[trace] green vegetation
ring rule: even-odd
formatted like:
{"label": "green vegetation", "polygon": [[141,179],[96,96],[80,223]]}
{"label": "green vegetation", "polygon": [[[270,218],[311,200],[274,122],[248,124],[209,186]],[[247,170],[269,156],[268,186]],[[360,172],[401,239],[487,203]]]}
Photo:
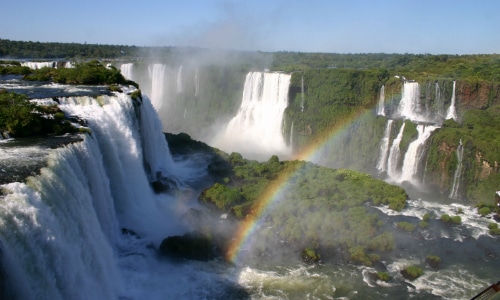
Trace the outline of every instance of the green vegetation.
{"label": "green vegetation", "polygon": [[489,233],[492,235],[500,235],[500,228],[499,228],[497,223],[492,223],[488,224]]}
{"label": "green vegetation", "polygon": [[398,228],[407,232],[413,232],[415,229],[415,225],[411,223],[403,221],[401,222],[399,222],[396,224],[397,228]]}
{"label": "green vegetation", "polygon": [[388,282],[392,279],[391,278],[389,274],[390,273],[384,272],[377,272],[377,276],[378,280],[385,281],[383,282]]}
{"label": "green vegetation", "polygon": [[459,216],[451,216],[447,214],[443,214],[440,218],[442,222],[452,225],[460,225],[461,223],[461,217]]}
{"label": "green vegetation", "polygon": [[401,272],[404,277],[410,280],[414,280],[422,275],[423,275],[423,270],[420,268],[416,266],[409,266],[402,270]]}
{"label": "green vegetation", "polygon": [[301,256],[303,261],[307,263],[315,263],[319,262],[321,258],[320,256],[315,249],[307,248],[306,248],[302,251]]}
{"label": "green vegetation", "polygon": [[90,84],[94,85],[101,84],[131,84],[136,86],[138,85],[131,81],[127,81],[121,74],[119,70],[112,66],[108,68],[104,67],[99,61],[94,60],[86,63],[76,63],[74,68],[44,68],[35,70],[30,74],[23,77],[27,80],[42,81],[46,81],[50,80],[58,83],[67,84]]}
{"label": "green vegetation", "polygon": [[11,137],[20,137],[49,134],[55,134],[60,135],[66,133],[73,133],[77,131],[65,117],[63,112],[56,106],[39,106],[29,101],[26,96],[1,90],[0,91],[0,132],[8,132]]}
{"label": "green vegetation", "polygon": [[435,269],[438,269],[441,262],[441,258],[438,256],[432,255],[428,255],[426,258],[426,263],[430,266]]}
{"label": "green vegetation", "polygon": [[478,209],[478,213],[482,216],[485,216],[491,213],[491,209],[488,207],[483,207]]}
{"label": "green vegetation", "polygon": [[275,228],[275,230],[261,230],[258,234],[264,245],[274,244],[276,240],[281,240],[300,251],[304,249],[320,249],[322,253],[331,249],[340,249],[348,253],[351,261],[369,266],[380,259],[376,252],[383,252],[392,250],[394,246],[394,238],[391,233],[382,231],[381,222],[376,215],[368,212],[365,205],[367,202],[377,205],[388,205],[394,209],[401,209],[405,206],[407,195],[403,189],[354,171],[343,169],[336,170],[301,161],[281,161],[274,155],[266,162],[261,163],[244,159],[237,153],[233,153],[226,158],[232,167],[232,171],[228,171],[220,182],[214,184],[200,195],[199,201],[215,209],[226,212],[230,212],[233,217],[240,219],[250,218],[257,213],[262,202],[269,202],[264,212],[262,228]]}

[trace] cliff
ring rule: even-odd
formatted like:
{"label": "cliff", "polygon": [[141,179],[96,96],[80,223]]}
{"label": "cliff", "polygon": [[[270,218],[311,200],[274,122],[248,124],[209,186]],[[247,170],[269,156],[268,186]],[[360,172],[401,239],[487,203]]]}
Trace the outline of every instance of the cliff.
{"label": "cliff", "polygon": [[[394,163],[399,173],[394,180],[400,180],[406,153],[410,144],[416,141],[419,136],[416,129],[417,124],[439,126],[418,150],[418,164],[415,168],[414,182],[422,185],[449,198],[453,187],[457,189],[455,199],[474,203],[494,201],[492,197],[500,182],[498,163],[500,159],[500,143],[497,138],[500,134],[500,95],[499,84],[484,81],[464,80],[454,80],[450,78],[429,78],[418,78],[419,91],[415,96],[415,115],[422,117],[417,120],[406,120],[401,142],[398,149],[400,153]],[[322,145],[315,158],[320,164],[336,168],[348,168],[384,177],[386,173],[377,169],[381,144],[388,119],[396,118],[390,129],[389,147],[393,142],[406,117],[399,115],[400,103],[404,95],[403,88],[404,78],[379,71],[345,69],[322,69],[293,73],[290,89],[290,101],[284,122],[284,133],[296,154],[306,150],[313,145]],[[385,115],[376,115],[383,85],[385,89],[384,96]],[[456,121],[451,119],[445,120],[454,95],[455,99]],[[463,142],[463,157],[460,162],[457,156],[457,148]]]}

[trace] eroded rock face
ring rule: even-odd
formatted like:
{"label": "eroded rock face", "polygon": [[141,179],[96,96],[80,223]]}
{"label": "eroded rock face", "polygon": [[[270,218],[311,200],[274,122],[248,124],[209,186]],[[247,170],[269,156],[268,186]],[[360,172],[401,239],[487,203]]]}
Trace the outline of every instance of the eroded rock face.
{"label": "eroded rock face", "polygon": [[211,238],[208,237],[200,233],[195,232],[191,232],[181,236],[171,236],[164,239],[159,247],[160,254],[173,258],[189,259],[194,260],[207,261],[212,259],[215,257],[214,248]]}
{"label": "eroded rock face", "polygon": [[457,102],[460,108],[467,109],[485,109],[494,104],[500,103],[500,86],[496,84],[492,84],[484,82],[473,83],[463,82],[458,81],[457,84]]}

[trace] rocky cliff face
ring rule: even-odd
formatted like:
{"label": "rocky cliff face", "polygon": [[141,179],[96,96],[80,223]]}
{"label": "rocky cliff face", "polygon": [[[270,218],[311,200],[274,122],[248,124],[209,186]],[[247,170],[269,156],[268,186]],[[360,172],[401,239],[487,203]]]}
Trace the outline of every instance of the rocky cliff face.
{"label": "rocky cliff face", "polygon": [[483,82],[472,83],[468,82],[458,81],[457,84],[457,96],[456,94],[459,110],[482,109],[486,109],[492,105],[500,103],[500,85],[491,83]]}

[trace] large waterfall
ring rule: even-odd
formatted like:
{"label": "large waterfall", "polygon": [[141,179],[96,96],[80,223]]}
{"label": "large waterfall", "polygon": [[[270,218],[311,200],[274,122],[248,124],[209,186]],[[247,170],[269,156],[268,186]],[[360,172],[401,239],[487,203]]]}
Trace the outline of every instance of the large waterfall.
{"label": "large waterfall", "polygon": [[390,148],[390,150],[387,161],[387,170],[388,176],[392,179],[396,179],[399,174],[397,167],[398,167],[398,163],[400,158],[400,144],[403,137],[404,130],[405,126],[404,122],[400,128],[400,129],[398,134],[394,140]]}
{"label": "large waterfall", "polygon": [[430,137],[431,133],[438,127],[428,125],[428,126],[421,125],[417,125],[418,138],[409,145],[404,158],[401,177],[399,179],[400,182],[407,181],[414,183],[419,183],[414,181],[424,152],[424,148],[426,140]]}
{"label": "large waterfall", "polygon": [[401,101],[400,101],[397,113],[400,118],[409,119],[413,121],[425,121],[427,120],[420,103],[420,90],[418,82],[413,82],[405,81],[403,86],[402,97]]}
{"label": "large waterfall", "polygon": [[384,116],[385,116],[385,87],[383,84],[380,90],[379,101],[377,109],[377,115]]}
{"label": "large waterfall", "polygon": [[[167,194],[155,194],[150,186],[151,176],[172,176],[181,172],[172,160],[155,111],[147,98],[139,104],[140,118],[136,113],[132,99],[123,93],[112,96],[58,98],[60,108],[68,115],[77,115],[87,121],[92,133],[85,136],[83,141],[50,151],[48,167],[42,169],[40,176],[30,177],[26,183],[12,183],[1,186],[4,192],[0,202],[0,272],[3,281],[0,296],[17,299],[104,299],[135,298],[136,288],[144,284],[141,280],[133,281],[121,274],[138,272],[142,256],[147,255],[147,247],[138,247],[141,236],[156,246],[164,237],[184,231],[178,219],[183,207]],[[137,238],[129,239],[120,232],[120,228],[126,228],[128,232],[135,232]],[[130,251],[139,253],[133,261],[127,261]],[[143,289],[139,295],[148,295]],[[150,167],[145,168],[144,161]]]}
{"label": "large waterfall", "polygon": [[456,121],[457,121],[458,116],[457,116],[455,100],[455,93],[456,83],[454,80],[453,85],[453,89],[451,101],[450,107],[449,107],[447,112],[446,119],[452,119]]}
{"label": "large waterfall", "polygon": [[289,150],[284,139],[282,131],[282,119],[284,111],[288,104],[288,91],[291,75],[281,73],[259,72],[249,72],[246,77],[241,105],[237,114],[228,124],[227,126],[215,140],[214,145],[223,149],[228,152],[235,151],[241,153],[250,158],[265,159],[274,154],[284,156],[289,155]]}
{"label": "large waterfall", "polygon": [[166,66],[163,64],[153,64],[148,67],[149,74],[151,79],[150,78],[151,86],[151,91],[150,95],[153,105],[157,111],[162,107],[163,101],[163,97],[165,85],[165,70]]}
{"label": "large waterfall", "polygon": [[462,171],[463,156],[464,148],[461,139],[458,146],[456,150],[457,162],[457,166],[454,174],[452,187],[449,196],[449,198],[454,199],[458,199],[459,197],[460,180]]}
{"label": "large waterfall", "polygon": [[387,122],[386,128],[384,132],[384,136],[381,143],[380,148],[380,154],[377,165],[376,167],[379,172],[386,172],[387,170],[387,160],[389,153],[390,139],[390,135],[392,127],[393,121],[394,120],[390,119]]}

